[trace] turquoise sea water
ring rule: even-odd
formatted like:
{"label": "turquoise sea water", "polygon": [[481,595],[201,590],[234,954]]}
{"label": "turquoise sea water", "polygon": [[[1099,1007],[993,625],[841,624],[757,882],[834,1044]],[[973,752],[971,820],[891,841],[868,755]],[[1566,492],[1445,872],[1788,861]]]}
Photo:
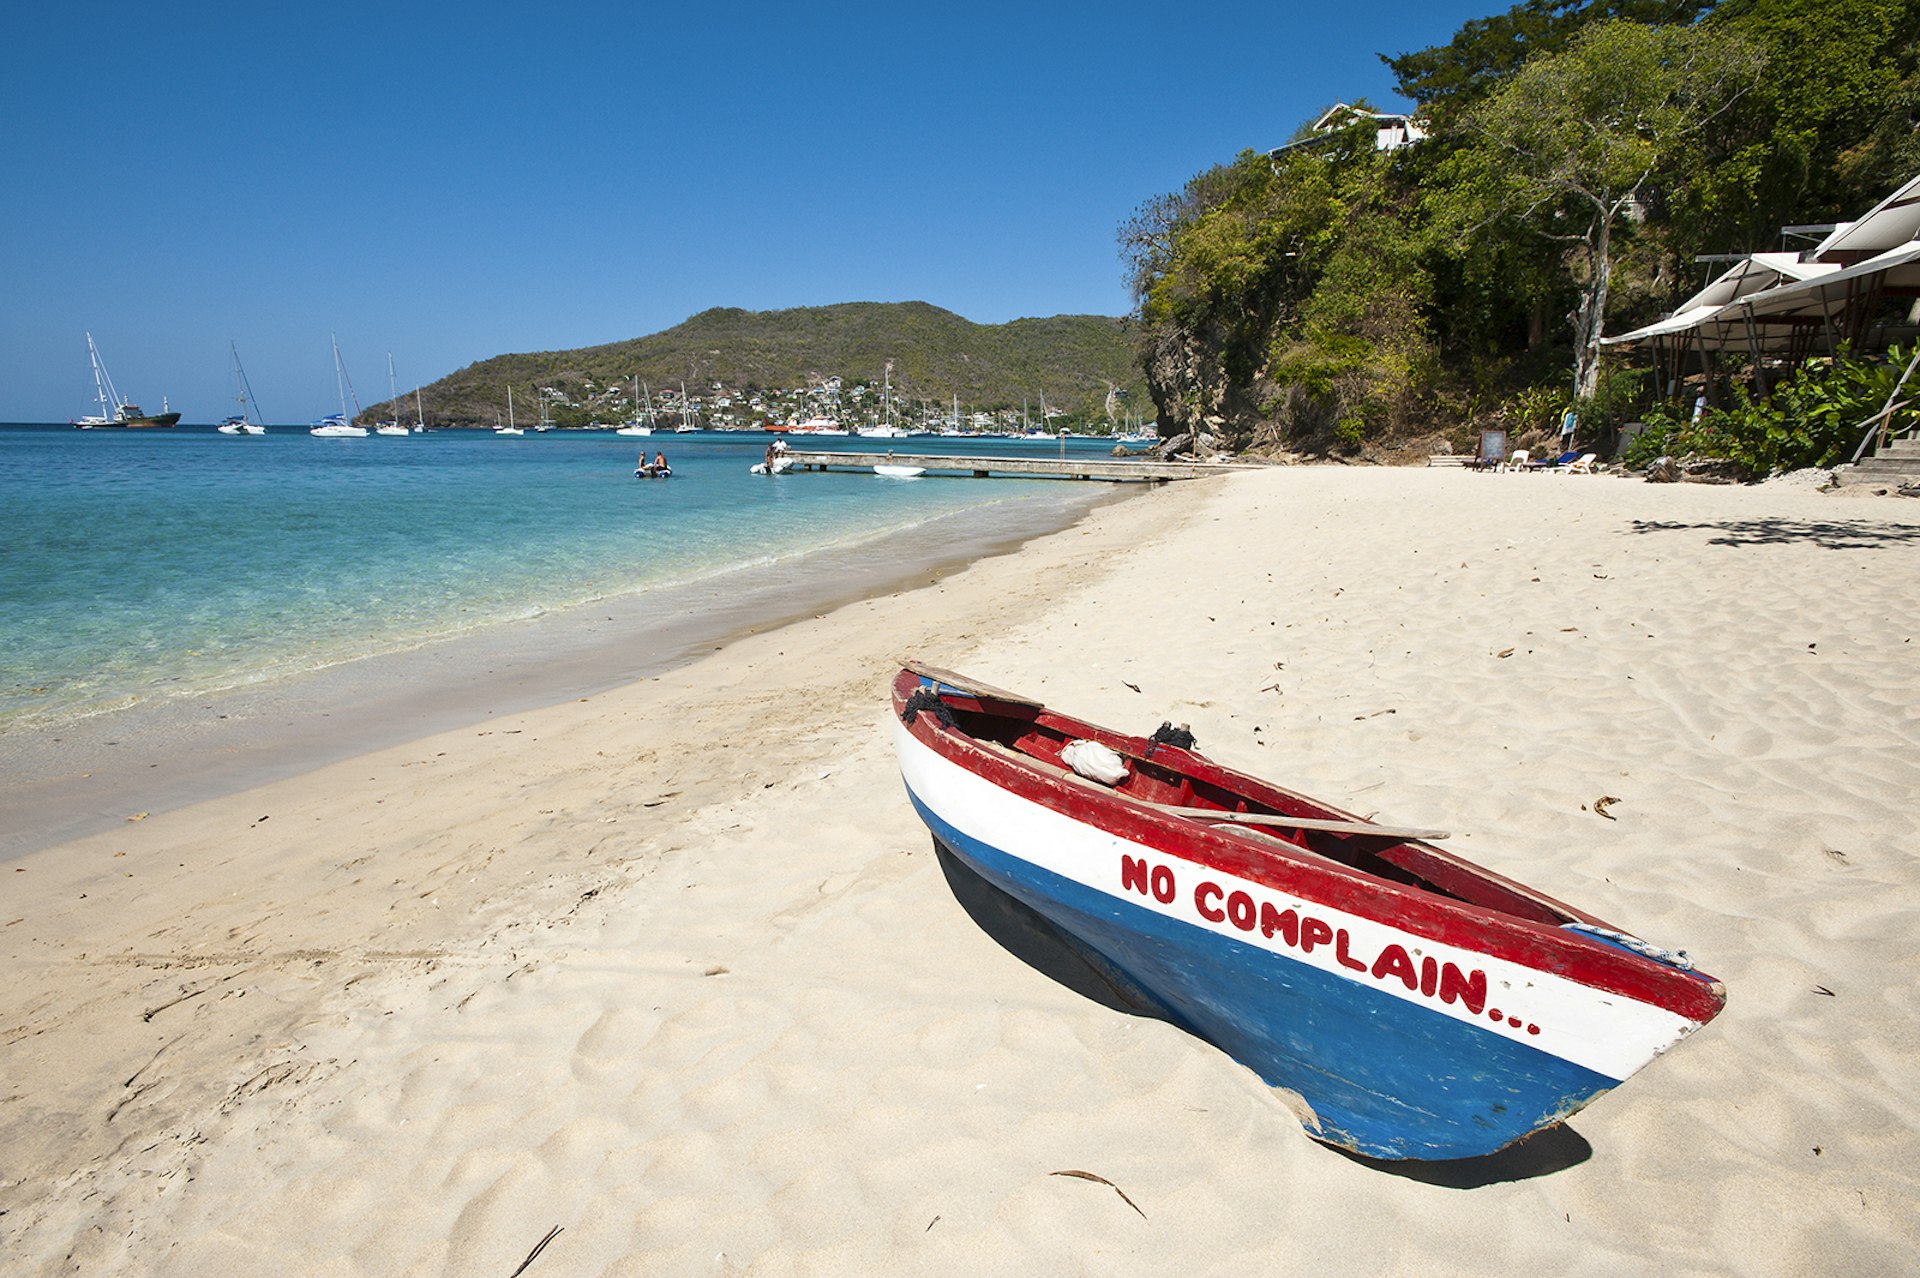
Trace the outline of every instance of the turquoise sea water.
{"label": "turquoise sea water", "polygon": [[[1071,485],[1027,480],[888,480],[862,474],[750,475],[765,436],[707,433],[632,438],[591,431],[499,437],[487,432],[444,432],[403,438],[315,439],[302,428],[280,426],[264,437],[224,437],[205,427],[158,431],[75,431],[64,427],[0,426],[0,732],[47,725],[130,704],[240,687],[610,598],[686,600],[688,583],[710,582],[723,591],[730,572],[854,549],[885,558],[890,541],[944,518],[984,537],[1009,513],[1062,502]],[[843,448],[1058,455],[1060,442],[921,440],[832,442]],[[667,453],[676,477],[652,482],[631,477],[640,446]],[[1103,442],[1071,440],[1072,453],[1104,454]]]}

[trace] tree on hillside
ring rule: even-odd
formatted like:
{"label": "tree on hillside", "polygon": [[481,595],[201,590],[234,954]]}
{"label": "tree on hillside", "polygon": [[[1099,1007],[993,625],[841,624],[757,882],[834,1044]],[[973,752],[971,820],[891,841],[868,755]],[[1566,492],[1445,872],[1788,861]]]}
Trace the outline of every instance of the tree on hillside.
{"label": "tree on hillside", "polygon": [[1766,73],[1757,88],[1711,127],[1709,161],[1690,167],[1686,179],[1674,192],[1672,215],[1692,251],[1776,249],[1782,224],[1825,222],[1858,215],[1920,168],[1920,0],[1722,0],[1704,25],[1707,30],[1734,32],[1760,44],[1767,53]]}
{"label": "tree on hillside", "polygon": [[1358,116],[1352,124],[1275,154],[1246,151],[1233,163],[1201,173],[1179,193],[1149,201],[1121,230],[1121,242],[1138,308],[1141,357],[1164,436],[1192,431],[1212,434],[1230,448],[1298,446],[1352,450],[1371,436],[1404,424],[1414,389],[1431,364],[1425,314],[1431,296],[1390,154],[1376,150],[1373,122]]}
{"label": "tree on hillside", "polygon": [[1648,204],[1709,122],[1727,110],[1757,82],[1764,56],[1756,44],[1735,32],[1710,32],[1688,27],[1650,27],[1614,20],[1581,31],[1563,52],[1533,57],[1465,117],[1466,128],[1479,139],[1498,182],[1500,206],[1523,221],[1547,213],[1549,237],[1568,246],[1580,292],[1572,315],[1575,396],[1590,399],[1598,388],[1600,348],[1615,256],[1616,226],[1644,219]]}
{"label": "tree on hillside", "polygon": [[1441,124],[1483,98],[1534,54],[1562,51],[1585,27],[1618,18],[1644,24],[1688,25],[1714,7],[1714,0],[1526,0],[1503,13],[1466,22],[1447,44],[1400,55],[1379,57],[1396,75],[1398,92],[1417,103]]}

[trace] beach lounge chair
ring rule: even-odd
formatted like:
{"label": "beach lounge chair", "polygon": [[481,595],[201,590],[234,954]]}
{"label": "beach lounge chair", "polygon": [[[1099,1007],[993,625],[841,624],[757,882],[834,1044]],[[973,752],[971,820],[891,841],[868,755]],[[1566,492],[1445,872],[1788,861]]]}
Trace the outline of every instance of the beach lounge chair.
{"label": "beach lounge chair", "polygon": [[1513,451],[1499,469],[1505,471],[1518,471],[1527,469],[1530,458],[1530,450],[1522,448]]}
{"label": "beach lounge chair", "polygon": [[1589,452],[1581,455],[1578,459],[1567,464],[1561,468],[1564,473],[1575,473],[1592,474],[1597,454]]}

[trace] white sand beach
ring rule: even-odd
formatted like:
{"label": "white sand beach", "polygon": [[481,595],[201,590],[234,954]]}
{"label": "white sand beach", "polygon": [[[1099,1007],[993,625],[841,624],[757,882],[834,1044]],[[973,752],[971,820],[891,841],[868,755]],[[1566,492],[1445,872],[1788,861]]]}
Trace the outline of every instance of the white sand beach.
{"label": "white sand beach", "polygon": [[[740,640],[657,679],[461,728],[122,826],[1,865],[0,956],[11,987],[0,1023],[0,1250],[9,1274],[510,1274],[542,1275],[1355,1273],[1895,1273],[1920,1254],[1920,967],[1911,938],[1920,933],[1920,502],[1824,495],[1798,485],[1660,486],[1608,477],[1312,467],[1177,485],[1097,510],[1072,528],[925,584]],[[1207,755],[1364,814],[1453,831],[1456,852],[1691,956],[1729,988],[1723,1016],[1563,1127],[1480,1164],[1382,1168],[1317,1145],[1252,1073],[1175,1028],[1089,999],[1003,949],[958,900],[901,788],[885,731],[887,681],[912,654],[1122,729],[1189,722]]]}

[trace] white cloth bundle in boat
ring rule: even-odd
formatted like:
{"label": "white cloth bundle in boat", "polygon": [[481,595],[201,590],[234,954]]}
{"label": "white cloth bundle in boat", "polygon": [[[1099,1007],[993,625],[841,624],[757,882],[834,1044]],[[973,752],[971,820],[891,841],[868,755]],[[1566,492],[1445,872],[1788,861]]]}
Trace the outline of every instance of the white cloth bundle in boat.
{"label": "white cloth bundle in boat", "polygon": [[1127,776],[1126,766],[1122,757],[1108,747],[1092,740],[1078,739],[1068,744],[1061,752],[1060,759],[1078,775],[1108,785],[1116,784]]}

